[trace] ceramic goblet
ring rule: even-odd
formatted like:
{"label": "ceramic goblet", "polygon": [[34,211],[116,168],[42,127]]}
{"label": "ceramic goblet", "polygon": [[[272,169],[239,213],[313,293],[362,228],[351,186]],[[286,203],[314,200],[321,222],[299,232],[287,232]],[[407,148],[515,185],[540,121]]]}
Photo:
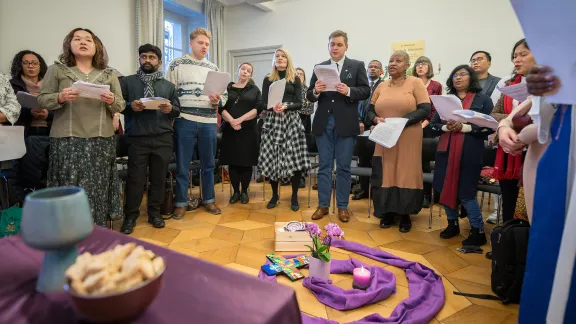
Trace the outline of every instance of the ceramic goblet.
{"label": "ceramic goblet", "polygon": [[65,284],[65,270],[75,262],[78,253],[76,244],[90,235],[93,229],[93,222],[88,200],[84,189],[77,187],[55,187],[35,191],[26,197],[23,208],[22,224],[20,231],[24,242],[33,249],[46,251],[36,286],[37,292],[47,292],[62,291]]}

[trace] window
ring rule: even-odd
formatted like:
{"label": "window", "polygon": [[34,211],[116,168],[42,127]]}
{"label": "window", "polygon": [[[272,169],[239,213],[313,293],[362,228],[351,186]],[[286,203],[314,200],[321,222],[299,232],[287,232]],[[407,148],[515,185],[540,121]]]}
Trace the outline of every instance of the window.
{"label": "window", "polygon": [[198,27],[206,27],[204,14],[193,9],[201,10],[197,8],[192,9],[181,4],[183,1],[164,0],[164,43],[163,54],[164,72],[166,73],[170,63],[175,59],[190,53],[189,40],[189,35],[191,31]]}

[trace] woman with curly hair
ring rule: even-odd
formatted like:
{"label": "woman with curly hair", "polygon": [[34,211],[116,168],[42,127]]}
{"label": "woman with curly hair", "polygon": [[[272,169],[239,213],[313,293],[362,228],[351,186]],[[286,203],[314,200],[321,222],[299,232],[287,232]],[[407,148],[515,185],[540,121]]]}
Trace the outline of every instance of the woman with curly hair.
{"label": "woman with curly hair", "polygon": [[[29,50],[22,50],[15,55],[12,61],[10,83],[16,95],[19,92],[26,92],[36,96],[38,95],[42,85],[42,81],[48,68],[44,59],[36,52]],[[22,107],[28,109],[22,109],[20,116],[16,124],[26,126],[25,136],[48,136],[53,117],[53,112],[40,108]]]}
{"label": "woman with curly hair", "polygon": [[[58,61],[47,70],[38,99],[39,106],[55,112],[51,131],[50,162],[47,183],[49,187],[62,186],[80,186],[85,189],[88,197],[94,222],[100,226],[104,226],[108,218],[115,220],[122,217],[120,201],[120,189],[115,160],[116,156],[115,149],[114,129],[112,121],[114,113],[122,111],[125,107],[119,82],[112,68],[108,67],[104,54],[102,42],[91,30],[80,28],[76,28],[69,33],[64,40],[62,53]],[[72,89],[72,84],[77,81],[82,81],[100,85],[108,85],[111,89],[96,99],[84,97],[81,93]]]}

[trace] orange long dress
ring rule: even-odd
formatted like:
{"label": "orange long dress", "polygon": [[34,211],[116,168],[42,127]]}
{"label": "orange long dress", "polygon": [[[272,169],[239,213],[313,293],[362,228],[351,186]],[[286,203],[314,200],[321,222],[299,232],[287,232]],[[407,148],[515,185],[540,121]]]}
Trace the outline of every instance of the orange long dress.
{"label": "orange long dress", "polygon": [[[386,148],[376,143],[373,161],[373,175],[371,180],[375,210],[375,216],[382,217],[387,213],[395,213],[401,215],[417,214],[422,209],[423,195],[422,162],[421,160],[423,132],[420,121],[404,129],[396,145],[391,148]],[[429,95],[422,81],[416,77],[408,76],[400,86],[391,85],[390,80],[383,81],[374,92],[371,103],[374,104],[376,115],[383,118],[396,117],[403,117],[407,114],[416,110],[418,104],[430,103]]]}

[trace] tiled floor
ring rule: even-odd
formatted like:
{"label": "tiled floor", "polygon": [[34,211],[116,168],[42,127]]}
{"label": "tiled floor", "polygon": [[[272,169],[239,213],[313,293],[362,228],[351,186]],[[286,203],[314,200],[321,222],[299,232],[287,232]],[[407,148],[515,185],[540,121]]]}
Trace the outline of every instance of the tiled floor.
{"label": "tiled floor", "polygon": [[[461,291],[469,293],[490,294],[490,262],[482,254],[463,254],[456,251],[464,237],[443,240],[439,238],[439,232],[446,226],[446,218],[438,216],[438,206],[434,210],[432,229],[428,228],[428,209],[423,209],[419,215],[413,217],[412,231],[404,234],[398,232],[398,228],[380,229],[378,218],[367,218],[368,203],[366,199],[349,203],[352,215],[350,223],[340,223],[333,214],[317,222],[322,225],[332,222],[338,222],[345,232],[345,239],[376,247],[406,259],[419,262],[434,269],[442,276],[446,294],[445,306],[430,323],[471,323],[508,324],[517,323],[518,305],[505,306],[499,302],[455,296],[452,291]],[[168,220],[165,229],[155,229],[146,223],[146,217],[141,216],[133,236],[192,256],[201,258],[248,274],[256,276],[268,253],[274,252],[273,243],[274,236],[273,225],[274,221],[285,221],[298,220],[311,221],[311,216],[317,203],[317,191],[312,191],[311,208],[307,208],[308,189],[301,189],[299,194],[301,209],[298,213],[289,210],[290,186],[281,187],[281,203],[276,209],[268,210],[262,194],[262,184],[251,183],[250,203],[246,205],[239,204],[229,205],[229,185],[216,185],[216,202],[222,209],[222,215],[216,216],[208,214],[201,208],[186,214],[184,220]],[[386,317],[390,315],[397,303],[408,296],[407,280],[403,271],[346,251],[338,249],[332,253],[334,259],[345,259],[351,256],[369,264],[380,265],[395,273],[397,278],[397,293],[382,302],[351,311],[338,311],[322,305],[303,285],[301,281],[292,282],[279,276],[279,283],[292,287],[295,291],[302,311],[310,315],[322,317],[344,323],[359,319],[376,312]],[[350,289],[352,284],[351,277],[342,275],[332,275],[331,279],[340,287]],[[468,235],[469,225],[465,220],[461,222],[462,236]],[[270,187],[266,185],[266,198],[270,198]],[[485,204],[485,217],[490,208]],[[487,225],[488,232],[494,226]],[[145,214],[144,203],[141,215]],[[485,252],[491,248],[487,244]],[[196,187],[194,194],[199,195]],[[117,229],[120,224],[114,224]]]}

